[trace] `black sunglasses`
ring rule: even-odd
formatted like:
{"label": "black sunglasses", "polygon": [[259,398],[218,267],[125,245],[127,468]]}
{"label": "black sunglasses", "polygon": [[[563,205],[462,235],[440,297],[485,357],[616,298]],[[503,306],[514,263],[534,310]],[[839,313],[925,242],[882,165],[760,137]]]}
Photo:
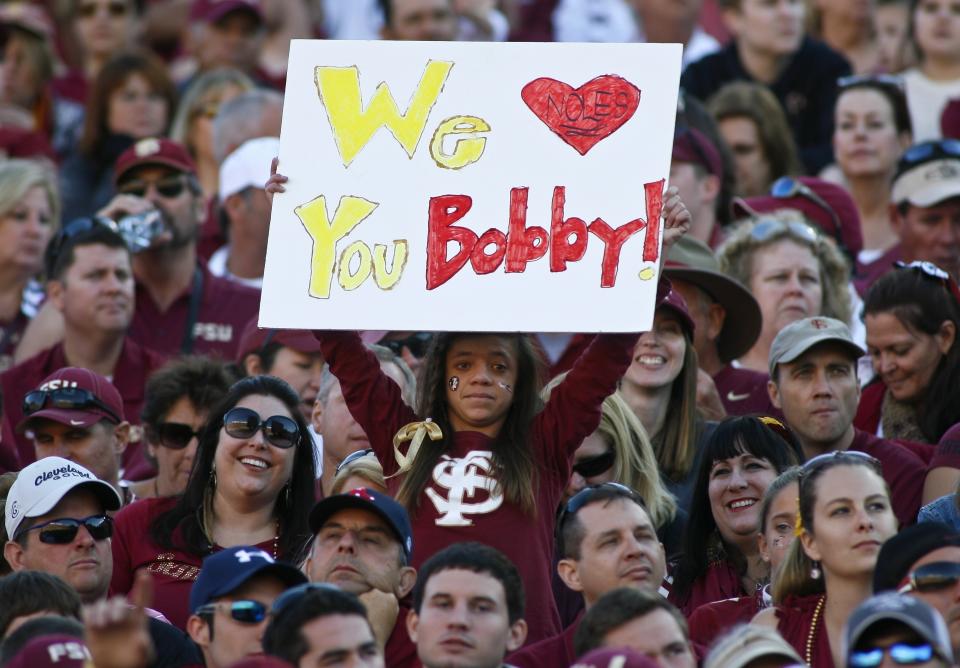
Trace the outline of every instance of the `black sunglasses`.
{"label": "black sunglasses", "polygon": [[623,484],[612,481],[586,487],[572,496],[567,502],[561,512],[556,524],[557,531],[561,530],[569,517],[575,514],[586,505],[602,490],[611,490],[614,496],[632,499],[644,508],[647,508],[641,496],[633,489]]}
{"label": "black sunglasses", "polygon": [[42,543],[62,545],[72,543],[75,539],[81,526],[86,527],[92,538],[97,541],[105,540],[111,537],[113,533],[113,521],[108,515],[100,514],[81,519],[67,518],[59,518],[33,526],[18,532],[14,540],[31,531],[39,531],[39,539]]}
{"label": "black sunglasses", "polygon": [[97,408],[105,412],[118,424],[122,421],[116,413],[90,391],[80,388],[70,387],[51,390],[35,390],[28,393],[24,398],[22,409],[25,416],[29,416],[48,406],[59,409],[74,410],[82,410],[92,408]]}
{"label": "black sunglasses", "polygon": [[231,618],[239,622],[246,624],[254,624],[262,622],[267,616],[268,612],[268,607],[259,601],[251,600],[239,600],[230,602],[218,602],[210,603],[200,606],[196,611],[197,616],[206,614],[211,615],[221,606],[227,606]]}
{"label": "black sunglasses", "polygon": [[425,332],[419,332],[403,339],[389,340],[382,340],[377,344],[388,348],[400,357],[405,346],[415,358],[419,358],[423,357],[432,338],[432,334]]}
{"label": "black sunglasses", "polygon": [[596,476],[608,471],[614,464],[616,460],[616,454],[612,449],[599,455],[582,460],[572,465],[572,471],[585,478]]}
{"label": "black sunglasses", "polygon": [[960,579],[960,563],[945,561],[941,562],[932,562],[919,567],[909,574],[909,581],[897,591],[903,594],[913,591],[924,593],[937,591],[955,586]]}
{"label": "black sunglasses", "polygon": [[141,198],[145,197],[151,183],[162,197],[172,199],[180,196],[186,186],[186,179],[181,175],[172,175],[160,179],[154,182],[147,182],[140,180],[132,180],[118,186],[118,192],[122,194],[134,195]]}
{"label": "black sunglasses", "polygon": [[151,441],[169,449],[178,450],[186,448],[194,437],[199,439],[202,429],[194,431],[189,425],[181,423],[171,422],[166,422],[153,426],[147,427],[151,437]]}
{"label": "black sunglasses", "polygon": [[848,657],[848,667],[853,668],[873,668],[881,665],[885,654],[889,656],[896,665],[913,665],[930,662],[934,655],[932,644],[926,643],[910,643],[902,642],[893,644],[887,647],[877,647],[859,650],[852,650]]}
{"label": "black sunglasses", "polygon": [[271,444],[282,449],[288,449],[298,445],[300,438],[300,432],[297,424],[291,417],[276,415],[263,419],[253,410],[245,407],[235,407],[226,413],[223,420],[223,425],[227,434],[235,438],[244,439],[252,438],[258,431],[262,431],[266,440]]}
{"label": "black sunglasses", "polygon": [[330,583],[313,582],[297,585],[286,590],[278,597],[274,601],[269,613],[275,616],[282,614],[288,607],[297,602],[310,593],[316,591],[340,591],[340,588]]}
{"label": "black sunglasses", "polygon": [[373,453],[375,451],[371,448],[358,450],[350,454],[336,467],[335,476],[337,475],[350,464]]}

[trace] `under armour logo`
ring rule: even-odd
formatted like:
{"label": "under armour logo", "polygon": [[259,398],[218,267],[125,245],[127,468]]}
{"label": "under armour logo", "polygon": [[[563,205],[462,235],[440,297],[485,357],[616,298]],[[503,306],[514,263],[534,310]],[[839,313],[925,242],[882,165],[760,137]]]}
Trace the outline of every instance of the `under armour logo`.
{"label": "under armour logo", "polygon": [[376,501],[375,497],[365,488],[357,488],[348,493],[349,494],[362,499],[372,502]]}
{"label": "under armour logo", "polygon": [[269,554],[262,550],[257,550],[250,552],[245,550],[240,550],[235,553],[235,557],[237,558],[239,563],[249,563],[254,558],[261,558],[270,563],[274,563],[274,559]]}
{"label": "under armour logo", "polygon": [[[432,471],[433,479],[438,486],[447,490],[446,498],[431,486],[426,489],[427,496],[433,503],[440,515],[434,523],[439,526],[473,526],[473,521],[464,515],[488,514],[499,508],[503,501],[503,495],[498,491],[497,481],[489,475],[494,469],[492,451],[472,451],[463,458],[454,458],[444,455]],[[484,500],[472,501],[480,490],[488,495]]]}

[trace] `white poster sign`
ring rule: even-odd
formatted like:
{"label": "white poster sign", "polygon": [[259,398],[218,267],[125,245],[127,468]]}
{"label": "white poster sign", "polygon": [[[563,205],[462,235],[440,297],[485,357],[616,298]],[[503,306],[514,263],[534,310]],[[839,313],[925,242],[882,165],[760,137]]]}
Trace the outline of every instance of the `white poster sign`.
{"label": "white poster sign", "polygon": [[260,316],[262,327],[340,329],[567,332],[644,330],[651,328],[660,248],[662,199],[669,171],[680,69],[681,46],[657,44],[555,44],[299,41],[292,42],[282,123],[279,171],[289,177],[286,192],[274,198]]}

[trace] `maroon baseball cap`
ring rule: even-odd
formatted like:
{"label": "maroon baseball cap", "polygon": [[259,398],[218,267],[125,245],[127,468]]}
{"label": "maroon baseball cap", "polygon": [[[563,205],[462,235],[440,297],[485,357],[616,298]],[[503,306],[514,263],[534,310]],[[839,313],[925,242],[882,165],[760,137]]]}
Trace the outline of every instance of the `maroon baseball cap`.
{"label": "maroon baseball cap", "polygon": [[[791,196],[777,196],[773,194],[750,198],[735,198],[732,204],[734,218],[741,218],[786,209],[797,210],[839,244],[854,261],[863,247],[863,238],[859,213],[851,196],[843,187],[814,177],[784,177],[773,184],[771,192],[781,191],[786,192],[795,191]],[[794,188],[787,187],[791,180],[801,184]],[[804,187],[813,193],[813,197],[803,192]],[[823,204],[816,201],[818,197]]]}
{"label": "maroon baseball cap", "polygon": [[948,101],[941,115],[940,124],[942,134],[944,138],[960,139],[960,99],[954,98]]}
{"label": "maroon baseball cap", "polygon": [[657,306],[657,310],[664,308],[672,309],[679,317],[682,324],[686,327],[691,338],[693,338],[695,327],[694,321],[690,315],[687,303],[679,292],[671,288],[670,292],[666,296],[662,302]]}
{"label": "maroon baseball cap", "polygon": [[258,0],[194,0],[190,13],[190,20],[211,23],[216,23],[230,13],[236,11],[244,11],[254,16],[259,23],[263,21],[262,9]]}
{"label": "maroon baseball cap", "polygon": [[196,174],[196,167],[186,148],[180,143],[164,138],[146,138],[138,141],[119,156],[114,164],[115,182],[119,182],[126,173],[135,168],[146,165],[156,165],[165,166],[184,173]]}
{"label": "maroon baseball cap", "polygon": [[4,154],[11,158],[37,158],[44,157],[56,161],[56,155],[51,145],[43,133],[28,129],[8,126],[0,128],[0,155]]}
{"label": "maroon baseball cap", "polygon": [[589,652],[577,660],[570,668],[657,668],[658,664],[646,656],[628,648],[598,648]]}
{"label": "maroon baseball cap", "polygon": [[272,329],[262,329],[258,327],[257,317],[254,317],[245,327],[241,336],[238,347],[238,361],[241,365],[245,357],[252,353],[256,353],[270,343],[277,343],[305,354],[321,353],[321,345],[319,341],[310,330]]}
{"label": "maroon baseball cap", "polygon": [[700,165],[710,173],[723,179],[723,163],[719,152],[713,142],[703,133],[693,128],[688,127],[678,131],[674,139],[672,157],[673,161],[691,163]]}
{"label": "maroon baseball cap", "polygon": [[[28,393],[24,399],[24,417],[17,426],[18,432],[22,432],[33,419],[48,419],[70,426],[87,428],[105,419],[116,424],[124,420],[123,402],[120,394],[114,385],[106,378],[88,369],[76,367],[64,367],[47,377],[36,390]],[[77,407],[54,406],[49,397],[40,395],[35,398],[39,409],[29,413],[27,404],[34,400],[34,392],[50,392],[61,389],[73,389],[87,391],[91,396],[87,402],[82,396],[62,398],[61,403],[75,402]]]}
{"label": "maroon baseball cap", "polygon": [[65,634],[50,634],[37,637],[30,641],[14,655],[6,665],[9,668],[82,668],[88,664],[92,665],[92,658],[89,651],[82,638]]}

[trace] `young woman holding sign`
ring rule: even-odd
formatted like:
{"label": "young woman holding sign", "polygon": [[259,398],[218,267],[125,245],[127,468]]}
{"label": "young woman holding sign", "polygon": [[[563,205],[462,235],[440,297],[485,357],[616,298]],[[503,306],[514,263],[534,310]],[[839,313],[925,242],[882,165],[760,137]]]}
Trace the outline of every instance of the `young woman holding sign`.
{"label": "young woman holding sign", "polygon": [[[413,566],[452,542],[476,540],[500,549],[517,565],[523,576],[529,611],[529,643],[557,634],[561,629],[551,589],[554,513],[571,473],[571,459],[582,441],[598,427],[603,399],[613,393],[631,358],[637,334],[598,334],[544,406],[540,401],[540,359],[526,334],[453,333],[435,335],[420,370],[416,413],[404,403],[397,383],[382,373],[376,357],[364,347],[356,332],[318,332],[325,358],[341,383],[343,395],[353,416],[364,429],[383,468],[390,492],[410,510],[414,534]],[[690,215],[673,188],[665,195],[663,240],[664,252],[689,228]],[[267,185],[268,192],[282,192],[284,178],[275,174]],[[657,299],[662,299],[670,286],[661,282]]]}

